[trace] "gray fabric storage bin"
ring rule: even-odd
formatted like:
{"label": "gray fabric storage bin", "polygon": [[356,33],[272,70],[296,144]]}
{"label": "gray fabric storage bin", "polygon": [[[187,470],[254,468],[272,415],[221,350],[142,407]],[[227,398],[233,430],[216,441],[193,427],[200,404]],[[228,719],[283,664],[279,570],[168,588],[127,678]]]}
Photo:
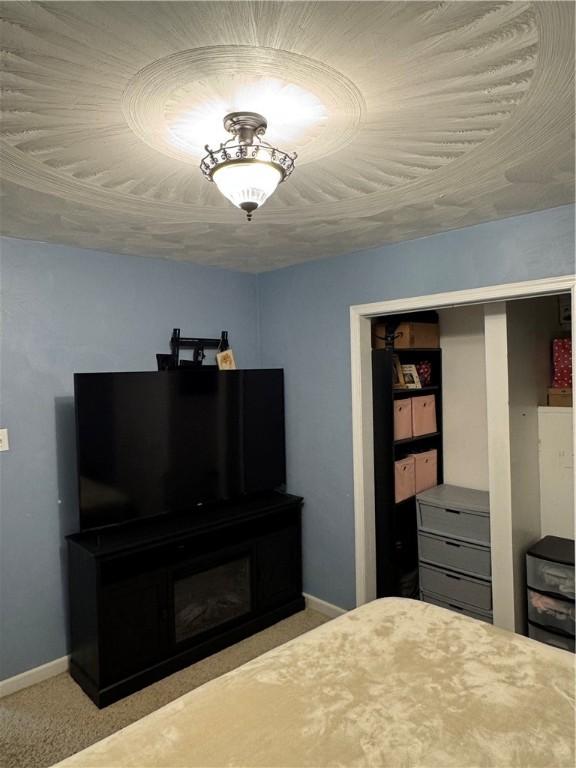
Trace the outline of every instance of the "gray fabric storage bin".
{"label": "gray fabric storage bin", "polygon": [[429,565],[420,563],[420,587],[423,592],[435,594],[444,598],[449,602],[460,603],[490,612],[492,608],[492,596],[491,583],[467,576],[457,574]]}
{"label": "gray fabric storage bin", "polygon": [[481,611],[455,601],[448,602],[440,596],[424,592],[421,592],[421,601],[433,604],[458,613],[492,624],[493,620],[492,613]]}
{"label": "gray fabric storage bin", "polygon": [[420,531],[418,537],[419,557],[421,561],[431,563],[443,568],[452,569],[459,572],[488,579],[491,575],[491,557],[489,548],[438,536]]}

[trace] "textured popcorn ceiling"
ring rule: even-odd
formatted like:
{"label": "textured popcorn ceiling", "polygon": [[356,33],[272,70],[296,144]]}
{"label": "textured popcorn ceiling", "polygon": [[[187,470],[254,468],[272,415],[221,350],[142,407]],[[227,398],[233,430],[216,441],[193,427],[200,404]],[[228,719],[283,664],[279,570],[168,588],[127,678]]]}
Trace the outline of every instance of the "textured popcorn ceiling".
{"label": "textured popcorn ceiling", "polygon": [[[570,202],[574,199],[573,151],[574,137],[574,5],[569,2],[318,2],[176,2],[53,2],[45,3],[2,3],[3,109],[1,128],[2,234],[124,253],[155,255],[242,270],[257,271],[348,252]],[[204,144],[227,139],[220,120],[228,109],[257,109],[269,117],[268,139],[300,155],[295,172],[249,223],[197,170]]]}

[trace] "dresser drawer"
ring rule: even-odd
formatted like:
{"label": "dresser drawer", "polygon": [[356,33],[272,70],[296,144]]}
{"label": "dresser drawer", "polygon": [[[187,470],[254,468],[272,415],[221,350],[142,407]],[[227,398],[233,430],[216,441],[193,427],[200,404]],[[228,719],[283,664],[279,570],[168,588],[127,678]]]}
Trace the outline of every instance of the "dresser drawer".
{"label": "dresser drawer", "polygon": [[491,583],[470,577],[453,573],[431,566],[420,564],[420,587],[423,592],[436,594],[450,602],[454,602],[477,608],[481,610],[490,612],[492,608],[492,596]]}
{"label": "dresser drawer", "polygon": [[418,525],[421,530],[452,538],[463,539],[475,543],[489,545],[490,541],[490,515],[476,513],[471,511],[443,508],[430,505],[423,502],[418,502]]}
{"label": "dresser drawer", "polygon": [[455,601],[448,602],[440,596],[421,591],[421,600],[424,602],[440,606],[446,609],[492,624],[493,620],[492,613],[479,610]]}
{"label": "dresser drawer", "polygon": [[528,617],[530,621],[544,627],[548,627],[568,635],[574,636],[575,628],[575,606],[574,601],[557,599],[541,594],[534,590],[528,589]]}
{"label": "dresser drawer", "polygon": [[527,568],[527,583],[528,587],[540,591],[556,594],[564,598],[574,598],[575,594],[575,570],[573,565],[555,562],[537,557],[527,554],[526,560]]}
{"label": "dresser drawer", "polygon": [[489,579],[491,575],[491,561],[489,548],[437,536],[419,531],[418,538],[420,560],[445,568],[454,570],[471,575]]}
{"label": "dresser drawer", "polygon": [[555,647],[572,652],[575,652],[575,641],[574,637],[556,634],[535,625],[529,623],[528,628],[528,636],[531,638]]}

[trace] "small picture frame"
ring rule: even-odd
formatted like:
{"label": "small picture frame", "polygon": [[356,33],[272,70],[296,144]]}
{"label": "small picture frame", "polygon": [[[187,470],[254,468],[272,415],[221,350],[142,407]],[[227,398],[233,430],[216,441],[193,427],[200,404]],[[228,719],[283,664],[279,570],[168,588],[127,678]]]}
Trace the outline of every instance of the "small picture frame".
{"label": "small picture frame", "polygon": [[396,389],[402,389],[406,388],[402,366],[399,358],[396,354],[393,357],[393,387]]}
{"label": "small picture frame", "polygon": [[236,370],[236,365],[233,353],[231,349],[228,349],[224,351],[216,354],[217,363],[219,370]]}
{"label": "small picture frame", "polygon": [[422,387],[420,379],[415,364],[405,364],[401,366],[404,379],[404,385],[406,389],[421,389]]}

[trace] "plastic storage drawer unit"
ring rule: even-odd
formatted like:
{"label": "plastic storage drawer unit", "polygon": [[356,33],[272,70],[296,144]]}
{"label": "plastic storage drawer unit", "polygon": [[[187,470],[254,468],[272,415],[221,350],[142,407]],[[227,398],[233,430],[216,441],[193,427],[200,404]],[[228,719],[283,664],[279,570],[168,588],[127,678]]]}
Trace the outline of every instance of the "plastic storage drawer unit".
{"label": "plastic storage drawer unit", "polygon": [[565,635],[561,635],[550,632],[538,626],[529,623],[528,630],[528,636],[531,638],[539,641],[567,651],[574,652],[575,650],[575,638]]}
{"label": "plastic storage drawer unit", "polygon": [[574,566],[567,565],[544,560],[527,555],[527,584],[531,587],[539,591],[548,593],[562,597],[573,599],[575,595],[574,584]]}
{"label": "plastic storage drawer unit", "polygon": [[431,566],[420,564],[420,583],[422,592],[432,593],[444,598],[448,602],[455,601],[459,603],[477,608],[485,612],[490,612],[492,608],[492,600],[491,583]]}
{"label": "plastic storage drawer unit", "polygon": [[487,492],[444,484],[417,494],[418,547],[421,599],[460,613],[492,623],[492,599],[489,496]]}
{"label": "plastic storage drawer unit", "polygon": [[551,597],[532,590],[528,589],[528,617],[531,622],[552,630],[559,630],[563,633],[569,635],[574,636],[575,624],[575,611],[574,602]]}
{"label": "plastic storage drawer unit", "polygon": [[436,605],[488,623],[493,623],[492,614],[454,601],[447,601],[440,596],[428,593],[423,591],[421,597],[422,601]]}
{"label": "plastic storage drawer unit", "polygon": [[556,595],[565,599],[575,599],[574,541],[552,536],[547,536],[530,548],[526,556],[527,578],[528,587],[547,594]]}
{"label": "plastic storage drawer unit", "polygon": [[483,545],[490,545],[490,539],[489,494],[485,492],[448,485],[439,485],[418,495],[418,526],[419,530],[430,532]]}
{"label": "plastic storage drawer unit", "polygon": [[420,561],[457,571],[461,573],[487,579],[491,578],[491,557],[489,549],[468,543],[421,532],[418,533],[418,540]]}
{"label": "plastic storage drawer unit", "polygon": [[530,548],[526,554],[527,601],[530,637],[563,649],[574,651],[575,618],[574,583],[574,540],[552,536],[546,536]]}

